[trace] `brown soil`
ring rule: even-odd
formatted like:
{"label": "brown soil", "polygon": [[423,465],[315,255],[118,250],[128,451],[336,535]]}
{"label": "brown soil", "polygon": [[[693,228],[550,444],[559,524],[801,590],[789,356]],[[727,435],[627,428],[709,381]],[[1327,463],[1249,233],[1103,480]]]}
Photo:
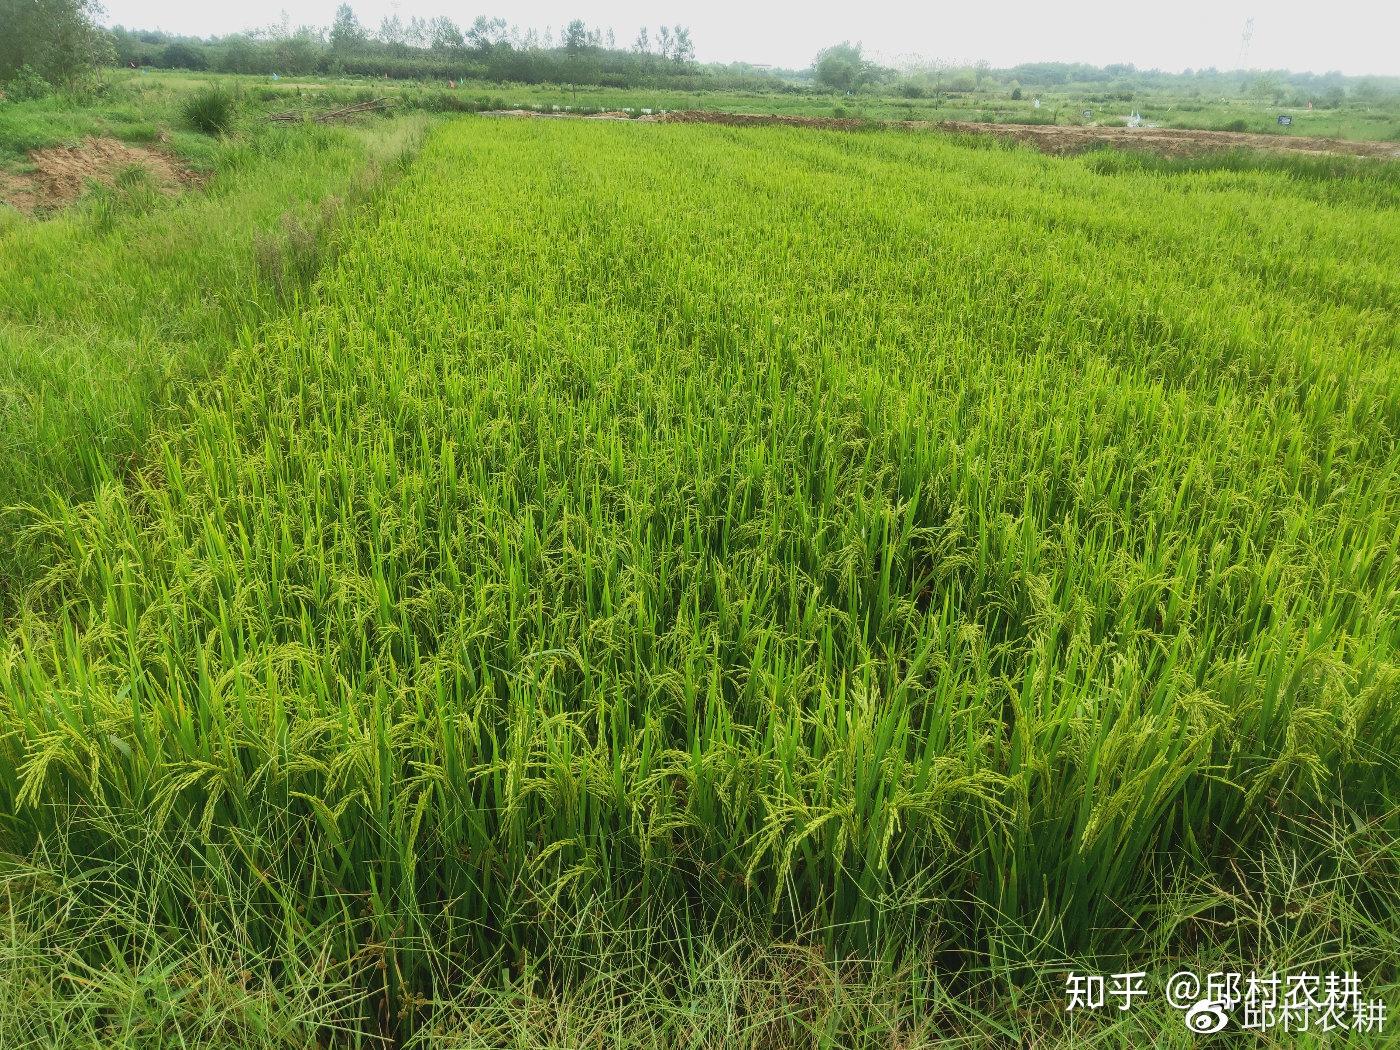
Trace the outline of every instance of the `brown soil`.
{"label": "brown soil", "polygon": [[558,119],[619,120],[656,120],[653,116],[643,115],[636,117],[622,111],[611,111],[587,114],[559,111],[540,111],[521,109],[497,110],[481,111],[479,115],[492,117]]}
{"label": "brown soil", "polygon": [[972,134],[986,134],[1028,144],[1048,153],[1065,154],[1106,147],[1146,150],[1171,155],[1188,155],[1216,150],[1249,149],[1277,152],[1385,158],[1400,158],[1400,146],[1394,143],[1364,142],[1296,136],[1179,129],[998,124],[950,121],[871,122],[858,119],[727,113],[704,111],[676,111],[656,118],[665,122],[710,123],[729,125],[778,125],[839,130],[852,130],[873,125]]}
{"label": "brown soil", "polygon": [[1273,152],[1384,158],[1400,158],[1400,143],[1366,142],[1297,136],[1182,129],[994,124],[948,121],[936,125],[942,130],[962,133],[985,134],[1029,144],[1045,152],[1063,154],[1103,147],[1147,150],[1168,155],[1188,155],[1218,150],[1249,149]]}
{"label": "brown soil", "polygon": [[694,123],[710,123],[736,126],[777,125],[837,130],[853,130],[868,126],[872,123],[860,119],[815,117],[714,112],[710,111],[675,111],[658,118],[665,122]]}
{"label": "brown soil", "polygon": [[181,166],[171,155],[155,149],[130,145],[111,138],[88,137],[81,145],[72,147],[54,147],[32,151],[29,155],[32,171],[0,174],[0,198],[26,213],[61,207],[78,199],[92,183],[111,184],[119,173],[132,167],[144,168],[162,188],[172,193],[184,185],[198,182],[198,175]]}

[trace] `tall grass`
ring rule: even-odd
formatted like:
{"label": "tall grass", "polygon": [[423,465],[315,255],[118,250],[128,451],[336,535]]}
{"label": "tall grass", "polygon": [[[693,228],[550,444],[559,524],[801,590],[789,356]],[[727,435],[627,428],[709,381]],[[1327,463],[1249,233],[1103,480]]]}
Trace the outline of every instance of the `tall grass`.
{"label": "tall grass", "polygon": [[191,94],[181,105],[181,118],[189,129],[207,135],[215,136],[227,134],[232,128],[238,110],[238,99],[235,94],[217,85],[212,85]]}
{"label": "tall grass", "polygon": [[[227,907],[243,953],[341,966],[364,1030],[427,1040],[462,989],[581,988],[590,974],[663,960],[695,975],[716,943],[799,943],[814,960],[870,959],[922,990],[990,978],[1005,1003],[1028,968],[1084,954],[1158,959],[1235,941],[1256,890],[1300,871],[1358,886],[1337,926],[1320,910],[1268,911],[1258,952],[1304,942],[1394,976],[1393,896],[1355,871],[1393,871],[1400,708],[1400,352],[1395,324],[1400,233],[1391,213],[1351,199],[1315,199],[1282,172],[1120,170],[916,135],[828,135],[793,130],[468,120],[444,128],[294,312],[241,344],[186,426],[164,428],[155,454],[33,522],[40,577],[0,659],[0,832],[13,855],[46,857],[64,885],[102,879],[83,901],[141,900],[152,930],[205,929],[205,908]],[[1367,829],[1369,861],[1331,840]],[[965,1016],[965,1029],[1014,1042],[1017,1034]],[[1278,833],[1303,821],[1330,839]]]}

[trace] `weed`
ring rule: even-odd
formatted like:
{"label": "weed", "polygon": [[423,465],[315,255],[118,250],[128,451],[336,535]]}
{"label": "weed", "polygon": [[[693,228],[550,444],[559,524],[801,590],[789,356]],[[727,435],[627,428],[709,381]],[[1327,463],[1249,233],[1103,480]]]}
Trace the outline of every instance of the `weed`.
{"label": "weed", "polygon": [[191,130],[211,136],[224,135],[230,131],[237,113],[238,101],[234,93],[217,86],[210,86],[193,93],[181,106],[181,116],[184,124]]}

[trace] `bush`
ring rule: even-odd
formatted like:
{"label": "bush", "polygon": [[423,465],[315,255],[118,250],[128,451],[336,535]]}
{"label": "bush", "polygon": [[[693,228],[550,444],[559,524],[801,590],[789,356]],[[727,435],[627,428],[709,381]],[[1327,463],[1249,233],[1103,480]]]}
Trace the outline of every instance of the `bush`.
{"label": "bush", "polygon": [[3,95],[6,99],[17,102],[28,101],[47,96],[52,90],[51,85],[34,69],[27,65],[20,68],[9,82],[3,85]]}
{"label": "bush", "polygon": [[197,92],[183,104],[181,111],[184,124],[192,130],[209,135],[225,134],[231,129],[237,106],[237,101],[233,94],[214,85]]}
{"label": "bush", "polygon": [[86,80],[111,57],[113,50],[109,34],[97,24],[103,10],[97,0],[6,0],[0,8],[0,82],[17,77],[27,66],[50,84],[71,84]]}

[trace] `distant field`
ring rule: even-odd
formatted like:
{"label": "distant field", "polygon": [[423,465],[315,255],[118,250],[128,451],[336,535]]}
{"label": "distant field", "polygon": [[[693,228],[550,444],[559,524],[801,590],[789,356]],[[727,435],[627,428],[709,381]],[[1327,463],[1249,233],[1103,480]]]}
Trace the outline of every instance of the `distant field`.
{"label": "distant field", "polygon": [[[391,1034],[405,1046],[525,1045],[752,1046],[1026,1045],[1099,1036],[1109,1045],[1196,1045],[1161,1003],[1124,1016],[1064,1016],[1064,967],[1129,962],[1164,979],[1183,959],[1362,971],[1373,994],[1397,995],[1400,777],[1400,177],[1386,164],[1323,169],[1290,160],[1070,158],[916,133],[464,118],[439,125],[410,166],[358,204],[305,285],[224,327],[191,308],[174,393],[146,376],[131,391],[154,407],[106,456],[81,420],[26,445],[25,405],[41,400],[47,352],[20,307],[0,311],[27,363],[0,399],[23,483],[0,672],[0,915],[14,931],[0,956],[0,1043],[36,1027],[88,1046],[344,1046]],[[33,222],[0,233],[6,279],[56,299],[202,303],[174,270],[141,279],[54,262],[118,251],[119,241],[62,239]],[[87,356],[74,329],[68,382],[116,403],[122,363]],[[285,155],[303,173],[362,146],[328,132]],[[122,239],[156,231],[161,209],[118,219]]]}
{"label": "distant field", "polygon": [[[450,88],[447,81],[398,81],[343,77],[269,77],[147,69],[108,71],[97,94],[0,103],[0,171],[22,163],[25,151],[100,133],[143,144],[159,140],[208,167],[208,143],[181,126],[178,115],[179,100],[213,83],[239,95],[248,120],[279,110],[328,108],[352,100],[388,96],[403,110],[438,112],[504,108],[703,110],[893,121],[960,121],[1105,126],[1121,126],[1133,112],[1161,127],[1235,131],[1286,136],[1314,136],[1400,143],[1400,106],[1383,98],[1368,104],[1351,102],[1333,109],[1280,106],[1255,99],[1186,97],[1146,90],[1129,99],[1077,92],[1026,90],[1020,100],[1003,91],[948,93],[938,98],[903,98],[869,91],[847,96],[807,88],[782,91],[675,91],[461,81]],[[1293,121],[1289,127],[1278,126],[1277,117],[1286,112]]]}

